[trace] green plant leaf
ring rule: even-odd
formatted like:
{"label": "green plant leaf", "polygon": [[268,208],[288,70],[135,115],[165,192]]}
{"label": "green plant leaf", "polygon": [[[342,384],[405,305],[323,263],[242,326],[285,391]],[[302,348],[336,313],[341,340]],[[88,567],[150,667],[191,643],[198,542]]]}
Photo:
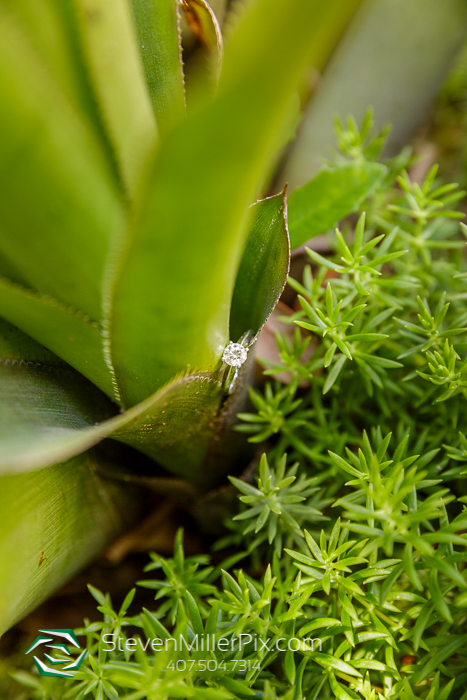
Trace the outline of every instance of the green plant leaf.
{"label": "green plant leaf", "polygon": [[145,73],[147,86],[158,126],[162,134],[169,130],[185,116],[185,98],[183,69],[177,12],[177,5],[175,0],[131,0],[132,7],[139,47]]}
{"label": "green plant leaf", "polygon": [[353,212],[357,211],[362,201],[372,193],[382,181],[387,171],[385,166],[377,163],[363,162],[358,164],[350,163],[341,165],[331,170],[324,169],[304,186],[295,190],[289,197],[289,230],[292,249],[301,245],[310,239],[325,232],[334,226],[343,218]]}
{"label": "green plant leaf", "polygon": [[218,416],[223,395],[219,377],[211,373],[197,373],[176,378],[142,403],[102,425],[102,433],[137,448],[157,461],[170,471],[196,483],[202,487],[212,482],[216,477],[215,469],[219,465],[212,465],[210,469],[204,469],[203,464]]}
{"label": "green plant leaf", "polygon": [[334,674],[330,672],[329,679],[330,687],[335,696],[339,700],[355,700],[337,681]]}
{"label": "green plant leaf", "polygon": [[3,317],[49,349],[85,376],[112,398],[116,398],[111,373],[104,360],[103,351],[104,339],[98,325],[92,322],[72,308],[46,295],[42,295],[0,277],[0,304]]}
{"label": "green plant leaf", "polygon": [[119,466],[101,454],[90,451],[65,463],[32,473],[0,477],[0,562],[0,635],[91,561],[124,527],[128,527],[134,519],[142,495],[127,483],[120,487],[117,482],[107,481],[98,475],[95,467],[105,465],[109,472],[118,473]]}
{"label": "green plant leaf", "polygon": [[458,636],[453,634],[453,639],[448,644],[444,645],[432,655],[428,659],[421,669],[414,675],[414,681],[418,684],[431,675],[436,668],[459,649],[464,646],[467,641],[467,635]]}
{"label": "green plant leaf", "polygon": [[1,447],[0,473],[29,471],[37,466],[48,465],[63,461],[84,451],[100,440],[100,435],[94,428],[95,424],[111,417],[116,411],[116,407],[90,382],[70,368],[56,367],[44,363],[21,360],[0,360],[0,443]]}
{"label": "green plant leaf", "polygon": [[157,127],[146,84],[143,66],[139,52],[129,3],[125,0],[74,0],[78,11],[84,50],[96,96],[109,132],[110,140],[114,147],[122,178],[131,197],[135,195],[156,143]]}
{"label": "green plant leaf", "polygon": [[323,394],[326,394],[332,388],[336,381],[347,359],[346,355],[342,354],[342,355],[338,357],[327,377],[323,390]]}
{"label": "green plant leaf", "polygon": [[430,556],[425,554],[424,559],[426,563],[449,578],[462,588],[467,588],[467,582],[455,565],[450,564],[443,559],[434,556]]}
{"label": "green plant leaf", "polygon": [[254,336],[258,333],[275,307],[285,286],[289,269],[290,252],[287,228],[286,191],[282,193],[256,203],[251,209],[252,218],[248,237],[235,284],[230,313],[230,337],[234,342],[249,330]]}
{"label": "green plant leaf", "polygon": [[[170,470],[202,485],[215,479],[214,464],[210,468],[202,468],[216,424],[223,395],[219,377],[207,373],[181,377],[174,380],[143,403],[122,414],[115,415],[117,407],[93,385],[69,367],[57,367],[50,364],[7,359],[0,362],[0,473],[16,473],[41,468],[70,458],[84,451],[107,437],[112,437],[145,453]],[[25,352],[11,343],[6,347],[9,352],[23,357]]]}
{"label": "green plant leaf", "polygon": [[0,319],[0,360],[8,360],[28,362],[43,363],[53,366],[58,366],[67,367],[66,363],[43,346],[38,343],[15,327],[2,319]]}
{"label": "green plant leaf", "polygon": [[0,130],[8,135],[0,154],[0,183],[2,194],[0,205],[0,252],[18,271],[26,284],[71,305],[99,321],[101,310],[101,282],[110,236],[122,227],[122,214],[115,180],[100,144],[78,119],[41,63],[40,59],[7,13],[0,11]]}
{"label": "green plant leaf", "polygon": [[[15,473],[37,469],[71,458],[110,436],[143,452],[168,469],[203,486],[212,484],[228,469],[244,443],[237,444],[238,436],[230,430],[239,410],[244,407],[253,358],[251,352],[226,402],[222,375],[218,373],[200,373],[177,377],[142,403],[123,413],[99,390],[60,358],[5,321],[0,318],[0,473]],[[63,319],[58,316],[56,321],[63,324]]]}
{"label": "green plant leaf", "polygon": [[[226,45],[223,69],[216,98],[200,106],[161,144],[149,187],[147,200],[123,256],[116,282],[110,322],[111,355],[125,405],[134,405],[151,394],[176,374],[189,368],[212,369],[218,361],[229,337],[229,310],[235,278],[245,241],[248,209],[267,169],[292,96],[297,88],[307,62],[318,64],[334,35],[336,14],[343,4],[336,0],[323,5],[315,0],[292,0],[286,3],[275,0],[258,0],[248,11]],[[345,5],[350,12],[356,4],[351,2]]]}
{"label": "green plant leaf", "polygon": [[316,652],[312,652],[311,658],[325,668],[332,669],[337,672],[344,673],[348,675],[359,677],[362,675],[359,671],[340,659],[334,657],[328,654]]}
{"label": "green plant leaf", "polygon": [[216,15],[209,3],[204,0],[181,0],[181,6],[184,11],[187,22],[190,28],[212,56],[214,78],[218,81],[223,59],[223,42],[222,33]]}
{"label": "green plant leaf", "polygon": [[22,28],[29,41],[37,51],[47,69],[53,76],[81,119],[87,118],[88,124],[93,127],[101,139],[104,135],[100,119],[92,95],[83,64],[73,6],[73,0],[41,0],[40,4],[32,0],[5,0],[2,5]]}

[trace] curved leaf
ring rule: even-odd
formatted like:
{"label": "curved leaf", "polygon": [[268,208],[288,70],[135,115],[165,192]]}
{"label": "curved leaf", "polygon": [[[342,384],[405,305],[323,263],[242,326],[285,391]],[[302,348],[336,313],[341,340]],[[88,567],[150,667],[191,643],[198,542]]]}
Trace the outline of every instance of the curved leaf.
{"label": "curved leaf", "polygon": [[347,692],[337,681],[335,675],[331,672],[329,675],[329,682],[331,690],[334,694],[335,698],[338,700],[354,700],[354,697]]}
{"label": "curved leaf", "polygon": [[54,367],[43,363],[20,360],[0,360],[0,443],[1,447],[0,472],[16,473],[30,470],[38,466],[48,465],[63,461],[86,450],[101,439],[94,427],[96,423],[112,416],[117,409],[97,388],[70,368]]}
{"label": "curved leaf", "polygon": [[48,349],[41,345],[12,325],[0,318],[0,360],[8,360],[45,363],[52,366],[66,366],[62,359],[51,353]]}
{"label": "curved leaf", "polygon": [[43,344],[94,383],[110,397],[114,398],[114,390],[111,373],[104,360],[103,351],[103,337],[98,325],[89,321],[86,316],[48,296],[38,294],[22,286],[0,278],[0,308],[3,318],[12,323],[37,341]]}
{"label": "curved leaf", "polygon": [[98,102],[109,131],[110,139],[114,146],[123,181],[130,195],[134,196],[155,145],[157,133],[156,122],[146,86],[145,78],[134,31],[130,8],[127,0],[74,0],[79,14],[84,49]]}
{"label": "curved leaf", "polygon": [[176,0],[131,0],[136,30],[148,88],[158,127],[164,133],[169,130],[185,116],[185,97],[183,68],[180,43]]}
{"label": "curved leaf", "polygon": [[292,248],[296,248],[310,239],[327,231],[332,228],[343,218],[351,213],[357,211],[362,201],[374,191],[382,181],[388,169],[383,164],[364,162],[362,163],[348,163],[331,170],[323,170],[305,185],[297,189],[290,195],[288,204],[289,210],[289,227],[291,244]]}
{"label": "curved leaf", "polygon": [[236,342],[246,331],[251,331],[254,336],[258,333],[275,307],[286,284],[289,269],[290,251],[287,227],[287,213],[286,190],[284,192],[256,203],[251,209],[250,230],[235,284],[230,313],[230,338]]}
{"label": "curved leaf", "polygon": [[211,482],[215,476],[212,469],[204,469],[204,462],[223,398],[222,386],[219,375],[211,373],[198,373],[177,378],[161,389],[147,400],[104,424],[101,430],[111,437],[134,447],[140,450],[154,459],[170,471],[202,486]]}
{"label": "curved leaf", "polygon": [[[99,390],[70,368],[58,367],[41,362],[5,359],[0,361],[0,473],[16,473],[33,470],[63,461],[81,453],[108,436],[132,446],[148,455],[171,471],[202,484],[212,479],[212,475],[202,468],[224,394],[219,376],[208,373],[179,377],[142,403],[123,414],[115,415],[117,408]],[[8,348],[13,351],[13,342]]]}
{"label": "curved leaf", "polygon": [[228,339],[230,302],[246,233],[248,205],[254,199],[273,154],[291,100],[308,62],[318,63],[335,31],[335,16],[342,3],[336,0],[323,4],[317,0],[259,0],[252,5],[226,45],[223,69],[216,97],[206,105],[200,106],[161,144],[149,187],[146,202],[121,261],[110,321],[111,355],[125,405],[134,405],[151,394],[176,374],[189,368],[213,369],[219,359]]}
{"label": "curved leaf", "polygon": [[206,0],[181,0],[181,6],[184,11],[187,22],[190,28],[201,42],[213,56],[215,78],[218,79],[220,74],[223,58],[223,42],[222,33],[216,15],[210,5]]}
{"label": "curved leaf", "polygon": [[115,471],[119,466],[92,450],[63,464],[32,473],[0,477],[0,631],[1,635],[93,559],[106,545],[134,520],[141,503],[141,493],[126,483],[122,485],[101,478],[96,471],[96,465],[105,466],[108,471]]}

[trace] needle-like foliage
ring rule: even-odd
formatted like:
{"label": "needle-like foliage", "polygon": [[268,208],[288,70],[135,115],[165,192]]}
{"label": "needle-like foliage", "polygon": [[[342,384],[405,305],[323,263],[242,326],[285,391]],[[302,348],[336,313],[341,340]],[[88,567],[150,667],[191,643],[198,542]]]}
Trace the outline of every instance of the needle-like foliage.
{"label": "needle-like foliage", "polygon": [[[216,546],[217,551],[227,548],[227,558],[214,568],[205,557],[184,557],[181,532],[177,537],[174,560],[154,555],[147,571],[158,571],[162,577],[144,584],[157,590],[155,609],[128,617],[112,610],[109,598],[95,591],[104,622],[88,624],[81,631],[87,638],[89,659],[74,679],[61,684],[20,671],[15,678],[31,689],[31,698],[122,698],[133,700],[179,697],[223,699],[251,696],[271,700],[334,698],[346,700],[464,700],[467,696],[467,519],[465,477],[467,418],[464,370],[467,352],[464,240],[449,209],[455,189],[436,183],[434,170],[420,187],[410,183],[406,176],[393,187],[397,169],[366,204],[367,228],[363,217],[334,238],[335,255],[325,258],[309,252],[312,263],[299,281],[289,280],[301,299],[293,315],[284,319],[296,326],[292,336],[278,337],[279,362],[266,364],[265,387],[250,394],[256,413],[242,413],[240,430],[249,434],[251,442],[266,442],[257,474],[230,478],[238,496],[238,510],[227,523],[230,531]],[[360,146],[364,135],[341,136],[342,158],[374,156]],[[172,641],[182,634],[191,642],[210,634],[211,647],[175,649]],[[152,637],[164,640],[164,649],[154,652],[143,645]],[[289,384],[268,377],[285,370],[293,376]],[[312,342],[313,352],[300,362]],[[213,642],[223,639],[222,651]]]}

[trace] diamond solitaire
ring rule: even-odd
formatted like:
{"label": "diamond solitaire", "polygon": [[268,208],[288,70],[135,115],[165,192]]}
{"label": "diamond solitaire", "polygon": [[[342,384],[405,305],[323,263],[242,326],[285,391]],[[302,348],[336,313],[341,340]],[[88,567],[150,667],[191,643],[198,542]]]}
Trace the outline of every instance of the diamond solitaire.
{"label": "diamond solitaire", "polygon": [[243,345],[236,343],[230,342],[225,349],[222,358],[223,362],[232,367],[238,368],[243,365],[247,358],[248,350]]}

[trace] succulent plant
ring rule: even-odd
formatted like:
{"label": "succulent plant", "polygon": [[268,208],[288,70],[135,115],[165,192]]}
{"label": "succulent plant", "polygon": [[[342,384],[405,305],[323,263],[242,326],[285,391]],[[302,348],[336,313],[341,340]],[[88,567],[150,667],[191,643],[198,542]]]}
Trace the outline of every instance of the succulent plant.
{"label": "succulent plant", "polygon": [[[229,453],[229,402],[239,406],[240,384],[221,360],[227,344],[248,336],[250,345],[277,301],[286,280],[289,255],[285,191],[254,203],[266,191],[277,154],[290,136],[297,93],[309,65],[321,66],[359,1],[321,3],[308,0],[261,0],[231,13],[225,51],[219,22],[206,0],[12,0],[0,5],[0,127],[4,137],[0,154],[0,448],[0,634],[92,558],[123,528],[141,515],[143,494],[130,482],[141,452],[171,473],[204,487],[221,479],[228,465],[216,449]],[[184,71],[181,43],[181,12],[199,40]],[[356,164],[352,174],[366,190],[373,185],[376,166]],[[314,216],[309,203],[301,218]],[[359,198],[343,207],[351,211]]]}

